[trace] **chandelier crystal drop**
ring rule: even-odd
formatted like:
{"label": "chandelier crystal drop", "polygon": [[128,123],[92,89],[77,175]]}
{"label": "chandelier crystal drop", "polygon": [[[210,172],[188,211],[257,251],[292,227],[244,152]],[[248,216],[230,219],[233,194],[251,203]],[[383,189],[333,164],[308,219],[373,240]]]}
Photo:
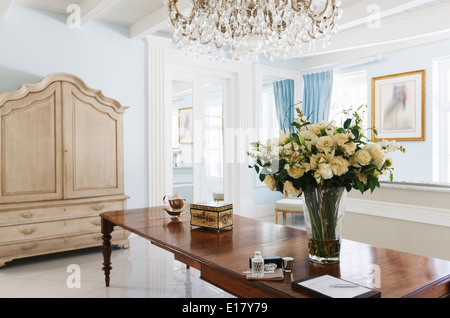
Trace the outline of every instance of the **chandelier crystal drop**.
{"label": "chandelier crystal drop", "polygon": [[331,34],[337,30],[337,20],[343,15],[339,0],[197,0],[193,0],[188,14],[182,14],[177,6],[178,0],[165,0],[169,10],[169,19],[174,28],[174,39],[178,47],[197,54],[206,54],[218,58],[223,58],[227,56],[235,60],[240,60],[244,58],[252,58],[264,53],[265,58],[271,61],[300,56],[305,50],[314,51],[316,43],[320,40],[328,47]]}

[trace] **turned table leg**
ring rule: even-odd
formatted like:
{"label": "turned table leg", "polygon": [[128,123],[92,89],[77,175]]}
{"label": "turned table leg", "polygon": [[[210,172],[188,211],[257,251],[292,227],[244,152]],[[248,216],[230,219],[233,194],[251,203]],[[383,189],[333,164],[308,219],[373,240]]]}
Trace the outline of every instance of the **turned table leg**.
{"label": "turned table leg", "polygon": [[102,252],[104,261],[103,264],[103,270],[105,274],[105,281],[106,287],[109,287],[110,281],[110,270],[112,269],[111,264],[111,255],[112,251],[111,238],[111,233],[114,229],[114,224],[103,218],[101,220],[101,231],[103,235],[102,238],[103,243],[102,244]]}

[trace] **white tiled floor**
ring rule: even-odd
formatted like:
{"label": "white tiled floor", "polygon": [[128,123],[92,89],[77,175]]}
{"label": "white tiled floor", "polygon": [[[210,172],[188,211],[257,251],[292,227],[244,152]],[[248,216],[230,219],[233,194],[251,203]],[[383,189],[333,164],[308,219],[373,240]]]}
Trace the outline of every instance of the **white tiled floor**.
{"label": "white tiled floor", "polygon": [[[111,297],[120,298],[232,298],[233,296],[201,280],[199,271],[193,268],[187,269],[185,265],[175,260],[172,254],[153,245],[138,236],[132,235],[130,239],[131,243],[129,249],[113,249],[113,269],[111,273],[111,287],[105,289],[103,272],[101,268],[102,256],[100,248],[94,248],[15,260],[0,268],[0,298],[7,298],[106,298]],[[303,228],[303,215],[297,215],[292,218],[289,214],[285,225]],[[76,280],[71,279],[79,273],[80,286],[69,288]],[[274,217],[260,219],[265,222],[274,222]],[[79,270],[73,270],[69,265],[76,265]]]}

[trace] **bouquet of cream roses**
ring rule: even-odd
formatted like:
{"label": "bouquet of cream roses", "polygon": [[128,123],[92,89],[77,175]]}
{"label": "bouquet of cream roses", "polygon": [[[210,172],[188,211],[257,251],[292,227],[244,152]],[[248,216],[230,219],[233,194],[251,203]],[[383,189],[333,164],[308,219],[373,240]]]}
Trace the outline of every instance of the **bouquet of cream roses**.
{"label": "bouquet of cream roses", "polygon": [[270,139],[265,144],[258,142],[252,144],[253,150],[247,153],[252,158],[253,162],[250,168],[254,168],[259,175],[260,180],[264,182],[272,191],[287,192],[292,195],[300,196],[302,191],[311,190],[317,188],[345,187],[348,192],[353,188],[363,193],[370,188],[371,191],[380,186],[378,177],[389,172],[391,182],[393,177],[393,160],[388,157],[388,153],[399,150],[405,152],[404,148],[392,141],[375,142],[367,139],[362,132],[361,125],[362,120],[358,112],[361,106],[353,115],[344,122],[343,127],[336,127],[333,122],[310,123],[299,108],[296,109],[298,115],[293,124],[294,132],[281,131],[278,137]]}

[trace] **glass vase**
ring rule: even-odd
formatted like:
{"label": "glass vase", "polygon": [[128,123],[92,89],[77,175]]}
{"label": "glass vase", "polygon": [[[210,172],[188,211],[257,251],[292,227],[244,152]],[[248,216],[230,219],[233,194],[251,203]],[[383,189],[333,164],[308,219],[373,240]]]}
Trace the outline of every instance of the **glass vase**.
{"label": "glass vase", "polygon": [[340,258],[340,251],[342,232],[342,228],[347,192],[345,187],[336,187],[332,188],[316,188],[307,191],[303,191],[303,200],[305,221],[308,243],[309,257],[312,262],[323,264],[329,264],[338,263]]}

